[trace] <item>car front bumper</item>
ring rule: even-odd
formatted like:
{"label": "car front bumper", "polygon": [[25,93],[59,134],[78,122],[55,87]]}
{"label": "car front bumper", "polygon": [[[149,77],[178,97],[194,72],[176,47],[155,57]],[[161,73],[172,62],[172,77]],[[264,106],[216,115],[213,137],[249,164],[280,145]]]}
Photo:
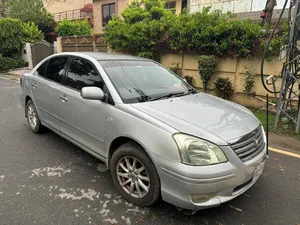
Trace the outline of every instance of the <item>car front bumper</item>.
{"label": "car front bumper", "polygon": [[162,162],[164,166],[160,166],[159,172],[161,183],[161,190],[163,200],[183,209],[196,210],[219,206],[220,204],[233,199],[240,195],[253,186],[262,173],[264,166],[264,162],[266,158],[266,147],[261,153],[251,160],[243,163],[235,154],[230,147],[227,146],[222,148],[227,154],[229,161],[226,163],[208,166],[190,166],[173,162]]}

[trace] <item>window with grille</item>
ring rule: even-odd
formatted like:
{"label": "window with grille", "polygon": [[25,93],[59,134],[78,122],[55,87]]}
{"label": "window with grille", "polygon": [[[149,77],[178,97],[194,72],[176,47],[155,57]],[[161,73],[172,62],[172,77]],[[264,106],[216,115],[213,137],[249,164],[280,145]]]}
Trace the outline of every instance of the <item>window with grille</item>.
{"label": "window with grille", "polygon": [[105,27],[105,26],[109,21],[110,20],[111,20],[113,14],[115,14],[115,3],[110,3],[112,4],[108,4],[102,5],[102,26]]}
{"label": "window with grille", "polygon": [[176,11],[176,1],[170,1],[172,2],[167,2],[165,3],[165,7],[166,9],[171,11],[175,13]]}

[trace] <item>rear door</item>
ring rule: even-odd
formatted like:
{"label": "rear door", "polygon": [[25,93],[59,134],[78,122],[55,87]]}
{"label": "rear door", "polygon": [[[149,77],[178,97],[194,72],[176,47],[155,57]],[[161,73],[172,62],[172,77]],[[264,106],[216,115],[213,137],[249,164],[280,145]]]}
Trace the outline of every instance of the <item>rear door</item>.
{"label": "rear door", "polygon": [[49,127],[54,130],[59,130],[58,107],[59,99],[59,95],[61,87],[61,82],[66,69],[68,58],[67,56],[59,56],[51,59],[43,63],[36,71],[37,76],[33,76],[31,83],[31,88],[34,102],[37,108],[39,116],[43,124]]}
{"label": "rear door", "polygon": [[87,100],[82,98],[80,92],[83,87],[90,86],[95,86],[103,89],[104,85],[102,78],[92,63],[82,58],[73,58],[69,66],[64,83],[64,85],[61,89],[60,94],[59,108],[60,126],[60,132],[69,138],[93,152],[95,152],[99,155],[104,156],[103,149],[104,151],[104,138],[105,122],[106,110],[107,104],[99,100]]}

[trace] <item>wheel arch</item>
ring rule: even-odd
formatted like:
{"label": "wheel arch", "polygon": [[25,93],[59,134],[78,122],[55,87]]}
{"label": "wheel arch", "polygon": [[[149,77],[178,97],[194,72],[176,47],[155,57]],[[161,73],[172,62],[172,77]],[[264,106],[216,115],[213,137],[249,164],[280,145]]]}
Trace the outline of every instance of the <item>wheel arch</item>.
{"label": "wheel arch", "polygon": [[127,143],[132,142],[140,146],[144,153],[147,154],[147,155],[154,165],[155,167],[155,164],[152,158],[148,152],[147,148],[141,143],[137,140],[131,137],[123,136],[119,136],[113,140],[109,146],[108,150],[107,167],[109,170],[110,168],[110,164],[112,156],[117,149],[122,145]]}
{"label": "wheel arch", "polygon": [[25,117],[27,117],[27,113],[26,106],[29,100],[33,101],[32,100],[32,99],[28,94],[25,98]]}

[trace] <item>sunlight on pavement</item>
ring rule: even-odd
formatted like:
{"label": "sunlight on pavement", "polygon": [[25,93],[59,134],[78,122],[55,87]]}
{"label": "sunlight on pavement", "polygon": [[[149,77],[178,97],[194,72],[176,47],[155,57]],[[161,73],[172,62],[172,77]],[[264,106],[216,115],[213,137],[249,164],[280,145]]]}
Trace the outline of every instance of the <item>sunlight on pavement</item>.
{"label": "sunlight on pavement", "polygon": [[298,158],[300,159],[300,154],[298,154],[282,150],[270,147],[269,146],[269,150],[275,152],[286,155],[293,157]]}

